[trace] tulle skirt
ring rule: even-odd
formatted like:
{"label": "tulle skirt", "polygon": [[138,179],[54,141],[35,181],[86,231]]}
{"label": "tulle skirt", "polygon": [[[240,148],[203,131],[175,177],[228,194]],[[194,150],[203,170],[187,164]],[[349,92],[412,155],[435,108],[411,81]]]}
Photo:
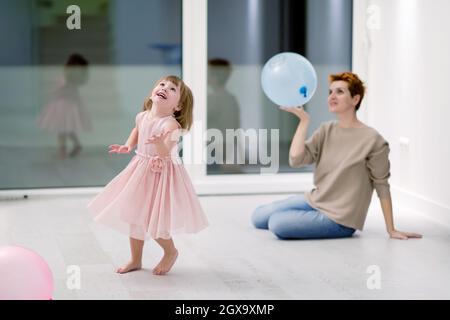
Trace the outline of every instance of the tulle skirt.
{"label": "tulle skirt", "polygon": [[106,185],[104,189],[89,203],[88,207],[94,216],[94,220],[109,226],[133,238],[142,240],[159,238],[168,239],[175,233],[195,233],[206,227],[208,223],[186,170],[180,162],[167,158],[137,154],[132,159],[125,169]]}
{"label": "tulle skirt", "polygon": [[77,133],[92,129],[90,121],[82,104],[77,103],[77,101],[58,99],[47,105],[42,113],[37,120],[37,123],[40,128],[56,133]]}

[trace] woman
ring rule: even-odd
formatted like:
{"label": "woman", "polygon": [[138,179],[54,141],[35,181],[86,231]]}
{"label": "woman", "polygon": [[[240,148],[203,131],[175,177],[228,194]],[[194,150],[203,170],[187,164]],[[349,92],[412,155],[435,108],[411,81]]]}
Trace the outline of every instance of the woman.
{"label": "woman", "polygon": [[306,140],[306,136],[310,120],[309,115],[301,108],[280,108],[299,117],[300,122],[292,141],[289,154],[289,162],[292,167],[299,167],[315,163],[314,182],[315,188],[304,195],[293,196],[287,199],[258,207],[253,214],[252,221],[257,228],[268,229],[282,239],[338,238],[351,237],[357,228],[362,231],[374,189],[376,190],[384,216],[387,231],[392,239],[422,238],[421,234],[397,231],[393,223],[392,204],[388,180],[390,176],[389,145],[377,131],[361,122],[356,115],[364,96],[365,89],[364,85],[357,75],[349,72],[329,76],[330,84],[328,102],[329,110],[337,115],[338,121],[325,122],[316,130],[312,137]]}

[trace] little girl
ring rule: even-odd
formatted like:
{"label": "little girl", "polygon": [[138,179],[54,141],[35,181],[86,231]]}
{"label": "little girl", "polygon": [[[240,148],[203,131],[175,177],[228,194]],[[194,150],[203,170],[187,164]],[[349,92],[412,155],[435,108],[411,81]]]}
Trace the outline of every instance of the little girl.
{"label": "little girl", "polygon": [[[56,133],[58,138],[59,152],[59,158],[64,160],[67,156],[74,157],[80,153],[81,149],[81,145],[77,133],[82,131],[91,130],[92,126],[79,91],[79,87],[87,81],[88,73],[88,62],[81,54],[71,54],[68,59],[64,67],[64,78],[62,83],[52,92],[44,109],[37,119],[37,123],[40,128]],[[67,138],[73,141],[73,150],[67,154],[66,143]]]}
{"label": "little girl", "polygon": [[159,80],[149,96],[145,99],[143,111],[137,114],[135,127],[132,131],[125,145],[109,145],[109,153],[129,153],[137,145],[136,154],[125,169],[118,175],[87,205],[94,215],[94,220],[111,226],[130,236],[131,261],[116,271],[120,274],[140,269],[144,240],[152,238],[165,250],[163,257],[153,270],[153,274],[158,275],[166,274],[177,260],[178,252],[170,235],[176,232],[196,233],[206,227],[208,223],[187,173],[178,156],[177,143],[181,129],[190,129],[192,124],[193,96],[191,91],[179,77],[168,76]]}

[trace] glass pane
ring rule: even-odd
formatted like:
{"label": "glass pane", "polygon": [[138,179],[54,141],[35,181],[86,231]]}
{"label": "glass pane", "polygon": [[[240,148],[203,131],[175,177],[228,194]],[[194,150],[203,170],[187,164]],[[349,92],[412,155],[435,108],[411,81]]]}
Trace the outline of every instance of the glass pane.
{"label": "glass pane", "polygon": [[[313,98],[305,107],[311,116],[310,134],[323,122],[335,118],[327,109],[328,74],[351,69],[352,11],[352,0],[208,0],[208,90],[207,123],[209,138],[207,142],[207,174],[259,173],[263,167],[269,172],[312,171],[312,166],[294,170],[288,166],[288,152],[292,138],[299,121],[291,114],[279,110],[262,92],[260,81],[261,70],[267,60],[277,53],[290,51],[298,53],[306,57],[314,66],[318,75],[318,87]],[[243,129],[239,138],[238,129]],[[230,133],[227,140],[227,128]]]}
{"label": "glass pane", "polygon": [[142,110],[144,99],[158,79],[163,75],[172,74],[181,76],[181,0],[109,0],[0,0],[0,31],[1,43],[5,44],[0,53],[0,189],[16,189],[21,188],[97,186],[104,185],[128,163],[132,155],[108,155],[108,146],[112,144],[124,144],[135,124],[135,115]]}

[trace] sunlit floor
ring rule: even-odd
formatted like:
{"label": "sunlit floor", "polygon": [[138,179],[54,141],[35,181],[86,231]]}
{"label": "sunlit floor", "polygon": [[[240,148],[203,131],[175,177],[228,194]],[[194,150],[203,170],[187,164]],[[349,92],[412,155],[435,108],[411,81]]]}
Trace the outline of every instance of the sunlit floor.
{"label": "sunlit floor", "polygon": [[[22,245],[30,248],[42,255],[52,269],[55,280],[54,299],[450,299],[450,230],[424,217],[401,211],[396,213],[396,222],[399,229],[424,233],[424,239],[403,241],[389,239],[385,231],[382,214],[376,202],[372,203],[365,230],[357,233],[353,238],[337,240],[281,241],[268,231],[254,229],[249,222],[252,210],[258,204],[283,198],[289,195],[217,196],[200,198],[211,224],[209,228],[195,235],[180,235],[173,237],[180,252],[179,260],[167,276],[153,276],[150,269],[160,260],[162,251],[153,241],[146,244],[142,270],[124,275],[115,274],[114,269],[129,259],[128,238],[112,230],[93,223],[86,208],[86,204],[93,196],[79,196],[32,197],[28,199],[0,201],[0,245]],[[71,265],[79,265],[81,272],[80,289],[70,289],[67,284]],[[381,289],[369,289],[367,283],[372,274],[368,272],[374,264],[379,270]]]}

